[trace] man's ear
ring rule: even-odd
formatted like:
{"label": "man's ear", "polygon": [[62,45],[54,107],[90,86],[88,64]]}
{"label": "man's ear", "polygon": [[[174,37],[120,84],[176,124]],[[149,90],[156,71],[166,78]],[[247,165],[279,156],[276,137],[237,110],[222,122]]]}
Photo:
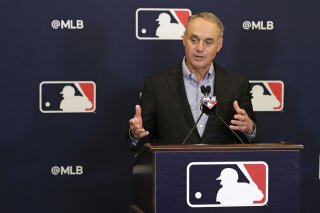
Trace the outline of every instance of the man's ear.
{"label": "man's ear", "polygon": [[223,38],[220,38],[218,42],[218,47],[217,51],[218,53],[221,49],[223,45]]}

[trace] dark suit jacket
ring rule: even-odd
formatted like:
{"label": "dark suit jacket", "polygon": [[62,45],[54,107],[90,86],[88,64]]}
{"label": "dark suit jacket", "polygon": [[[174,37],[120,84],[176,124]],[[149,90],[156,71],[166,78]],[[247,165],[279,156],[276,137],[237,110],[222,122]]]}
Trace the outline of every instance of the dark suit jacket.
{"label": "dark suit jacket", "polygon": [[[143,139],[144,142],[148,142],[166,144],[181,144],[195,123],[190,108],[184,87],[182,67],[181,62],[175,66],[169,69],[156,74],[147,79],[144,85],[140,102],[142,112],[143,124],[144,128],[150,132],[150,136]],[[233,106],[233,101],[237,100],[241,108],[245,109],[251,119],[256,123],[254,113],[252,108],[250,91],[249,86],[249,82],[245,78],[238,74],[229,72],[225,70],[216,64],[214,64],[215,72],[214,94],[217,98],[216,112],[229,124],[235,113]],[[210,114],[202,138],[199,134],[196,127],[186,144],[195,144],[199,143],[210,144],[221,144],[240,143],[227,127],[222,123],[214,113]],[[248,141],[240,131],[236,133],[246,142]],[[260,130],[257,130],[257,139]]]}

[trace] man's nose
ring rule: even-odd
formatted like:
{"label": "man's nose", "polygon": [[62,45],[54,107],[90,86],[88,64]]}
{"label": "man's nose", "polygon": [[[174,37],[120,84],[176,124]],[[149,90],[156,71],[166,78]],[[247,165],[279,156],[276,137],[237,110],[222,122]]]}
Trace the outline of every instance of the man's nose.
{"label": "man's nose", "polygon": [[204,44],[201,40],[198,44],[197,49],[197,51],[202,52],[204,49]]}

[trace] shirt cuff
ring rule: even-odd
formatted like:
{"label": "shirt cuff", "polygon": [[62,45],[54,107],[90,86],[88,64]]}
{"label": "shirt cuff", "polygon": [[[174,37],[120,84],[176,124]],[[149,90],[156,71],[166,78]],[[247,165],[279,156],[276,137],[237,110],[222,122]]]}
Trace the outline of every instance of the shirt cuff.
{"label": "shirt cuff", "polygon": [[256,137],[256,126],[254,122],[253,123],[253,130],[252,134],[249,134],[245,133],[245,135],[249,142],[253,142]]}
{"label": "shirt cuff", "polygon": [[131,134],[130,127],[129,130],[129,134],[128,132],[129,136],[128,141],[133,147],[136,147],[138,145],[139,141],[139,139],[134,138]]}

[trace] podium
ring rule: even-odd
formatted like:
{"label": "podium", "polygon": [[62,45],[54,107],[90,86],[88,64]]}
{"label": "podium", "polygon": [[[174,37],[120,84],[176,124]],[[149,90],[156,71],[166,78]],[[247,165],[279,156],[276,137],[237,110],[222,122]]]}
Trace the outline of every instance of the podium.
{"label": "podium", "polygon": [[250,144],[216,145],[199,144],[191,145],[159,145],[145,144],[142,151],[137,155],[133,164],[134,186],[133,204],[128,207],[131,213],[205,213],[210,212],[247,213],[282,212],[298,213],[300,209],[300,157],[303,145],[286,144],[282,142],[269,144]]}

